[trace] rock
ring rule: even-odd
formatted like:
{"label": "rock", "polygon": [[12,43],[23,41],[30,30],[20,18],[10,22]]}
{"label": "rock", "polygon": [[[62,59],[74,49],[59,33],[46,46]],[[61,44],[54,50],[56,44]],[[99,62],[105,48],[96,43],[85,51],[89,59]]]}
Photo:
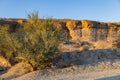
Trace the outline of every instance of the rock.
{"label": "rock", "polygon": [[84,45],[80,47],[81,52],[82,51],[85,50],[89,50],[90,48],[90,46],[88,45]]}
{"label": "rock", "polygon": [[82,36],[82,30],[81,32],[82,28],[81,30],[82,26],[80,21],[76,21],[72,20],[74,21],[70,20],[72,21],[68,21],[66,25],[67,29],[68,28],[70,36],[71,36],[72,40],[80,40],[80,39]]}
{"label": "rock", "polygon": [[112,43],[107,41],[99,41],[101,40],[94,42],[93,44],[95,47],[95,49],[105,49],[112,48]]}
{"label": "rock", "polygon": [[0,56],[0,71],[2,71],[6,70],[11,67],[11,64],[2,56]]}
{"label": "rock", "polygon": [[[56,28],[61,29],[62,33],[59,33],[63,36],[64,40],[65,38],[68,39],[68,38],[74,40],[92,41],[95,42],[99,40],[108,41],[112,42],[113,41],[119,38],[120,36],[120,25],[119,21],[118,23],[110,23],[100,22],[88,20],[55,20],[57,19],[53,20],[53,22],[56,27]],[[2,19],[0,21],[0,25],[8,24],[9,25],[11,29],[10,31],[14,31],[18,29],[20,26],[21,28],[20,24],[23,22],[26,22],[26,20],[22,19],[24,20],[18,19],[11,19],[11,21]],[[19,26],[17,27],[18,24]]]}
{"label": "rock", "polygon": [[72,38],[72,40],[76,40],[89,41],[95,42],[99,40],[103,41],[107,41],[111,42],[117,39],[119,39],[120,35],[120,25],[116,23],[109,23],[99,22],[87,20],[76,21],[74,20],[70,20],[66,22],[66,27],[68,28],[69,32],[69,34]]}
{"label": "rock", "polygon": [[92,44],[86,41],[82,41],[84,42],[81,42],[81,46],[80,49],[81,51],[85,50],[89,50],[92,46],[93,48]]}
{"label": "rock", "polygon": [[0,80],[4,79],[5,80],[12,80],[10,79],[15,78],[23,75],[29,72],[33,71],[33,69],[31,65],[25,62],[20,62],[22,63],[19,63],[10,68],[7,72],[7,73],[4,74],[0,76]]}

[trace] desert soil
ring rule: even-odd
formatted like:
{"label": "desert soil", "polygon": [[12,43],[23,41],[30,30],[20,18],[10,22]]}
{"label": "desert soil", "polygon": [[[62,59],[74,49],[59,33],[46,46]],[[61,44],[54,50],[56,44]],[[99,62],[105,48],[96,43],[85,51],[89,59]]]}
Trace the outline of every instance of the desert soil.
{"label": "desert soil", "polygon": [[64,74],[59,73],[54,75],[55,76],[48,74],[47,74],[43,76],[40,75],[42,74],[38,74],[41,72],[38,71],[30,73],[18,78],[12,80],[120,80],[120,69],[115,69],[113,70],[108,70],[97,72],[82,73],[81,75],[81,73],[77,74],[72,73]]}

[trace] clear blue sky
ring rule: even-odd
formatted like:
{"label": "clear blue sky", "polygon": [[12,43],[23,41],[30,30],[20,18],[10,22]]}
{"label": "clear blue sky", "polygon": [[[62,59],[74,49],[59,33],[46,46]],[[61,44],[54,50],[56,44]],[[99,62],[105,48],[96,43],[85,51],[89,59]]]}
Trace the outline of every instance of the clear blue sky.
{"label": "clear blue sky", "polygon": [[120,0],[0,0],[0,17],[5,18],[27,18],[27,14],[36,10],[39,11],[39,15],[41,18],[49,16],[48,17],[58,18],[61,19],[65,18],[74,19],[80,19],[78,20],[84,19],[100,21],[106,21],[104,22],[112,21],[110,22],[120,21]]}

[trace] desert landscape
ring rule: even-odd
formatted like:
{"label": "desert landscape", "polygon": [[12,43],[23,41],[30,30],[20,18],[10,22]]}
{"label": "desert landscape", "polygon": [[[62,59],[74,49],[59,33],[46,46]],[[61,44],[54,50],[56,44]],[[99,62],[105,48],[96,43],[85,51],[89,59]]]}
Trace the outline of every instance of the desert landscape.
{"label": "desert landscape", "polygon": [[120,80],[120,9],[120,0],[62,0],[29,0],[31,1],[23,0],[0,0],[0,80]]}
{"label": "desert landscape", "polygon": [[[1,53],[0,60],[0,79],[3,80],[95,80],[118,80],[120,79],[119,75],[120,75],[119,69],[120,71],[120,22],[109,23],[93,21],[89,20],[79,20],[59,19],[51,19],[49,24],[48,25],[49,19],[36,19],[32,16],[31,15],[32,19],[0,19],[0,27],[2,32],[3,31],[6,24],[8,27],[8,33],[4,35],[1,31],[1,37],[6,35],[10,35],[6,37],[7,38],[3,37],[2,39],[7,39],[8,40],[7,44],[5,44],[6,42],[2,45],[2,41],[1,46],[0,48],[4,48],[1,52],[3,51],[4,53],[5,54]],[[56,56],[50,60],[50,66],[46,65],[46,62],[40,63],[42,64],[37,63],[35,64],[39,64],[36,66],[34,65],[35,63],[34,59],[30,59],[33,57],[28,58],[26,55],[21,55],[20,56],[19,51],[24,51],[18,46],[21,46],[17,39],[17,38],[12,37],[13,33],[21,33],[19,30],[28,28],[27,29],[29,30],[31,24],[32,25],[37,29],[38,29],[36,24],[40,24],[38,23],[47,23],[43,25],[47,25],[50,26],[50,23],[59,31],[59,36],[61,40],[55,50],[54,49],[52,49],[56,46],[54,45],[51,47],[47,46],[47,48],[52,48],[50,49],[55,51],[52,51],[58,56]],[[27,50],[34,51],[31,49],[39,49],[39,47],[37,48],[33,46],[35,46],[34,42],[34,38],[36,39],[38,38],[32,37],[24,46],[24,48],[29,47],[29,43],[31,42],[31,48]],[[7,50],[9,50],[9,52],[11,51],[8,56]],[[9,37],[13,41],[9,42]],[[6,48],[2,47],[6,45],[8,46]],[[30,31],[29,35],[32,36],[30,33],[32,32]],[[26,28],[26,24],[30,24],[27,26]],[[47,38],[51,41],[51,38]],[[41,55],[44,56],[45,53]],[[47,52],[50,53],[50,50]],[[34,37],[35,35],[33,31]],[[37,56],[37,53],[33,53],[36,54]],[[48,56],[45,57],[49,58]],[[45,21],[48,20],[48,22]],[[35,43],[38,44],[38,42]],[[8,47],[11,46],[11,48]],[[36,58],[35,55],[34,58]],[[37,13],[32,13],[35,14]],[[47,30],[46,33],[48,32]],[[25,35],[28,33],[24,34]],[[23,42],[22,45],[24,44]],[[16,51],[16,56],[15,54]],[[54,55],[53,53],[52,56]]]}

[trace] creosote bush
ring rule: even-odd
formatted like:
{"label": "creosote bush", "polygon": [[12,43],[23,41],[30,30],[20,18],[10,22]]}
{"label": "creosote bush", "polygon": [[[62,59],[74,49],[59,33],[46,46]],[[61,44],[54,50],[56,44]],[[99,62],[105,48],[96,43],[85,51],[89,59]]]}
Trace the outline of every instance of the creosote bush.
{"label": "creosote bush", "polygon": [[58,45],[61,41],[60,36],[60,30],[57,29],[52,22],[52,19],[47,18],[49,19],[40,20],[38,16],[38,12],[35,12],[28,16],[28,21],[22,24],[24,26],[20,28],[19,29],[17,32],[13,32],[13,33],[8,32],[9,28],[8,26],[4,26],[0,27],[0,51],[1,55],[3,55],[10,61],[11,58],[15,58],[22,61],[26,61],[32,65],[34,69],[42,69],[48,67],[50,67],[52,64],[52,60],[57,56],[56,53]]}

